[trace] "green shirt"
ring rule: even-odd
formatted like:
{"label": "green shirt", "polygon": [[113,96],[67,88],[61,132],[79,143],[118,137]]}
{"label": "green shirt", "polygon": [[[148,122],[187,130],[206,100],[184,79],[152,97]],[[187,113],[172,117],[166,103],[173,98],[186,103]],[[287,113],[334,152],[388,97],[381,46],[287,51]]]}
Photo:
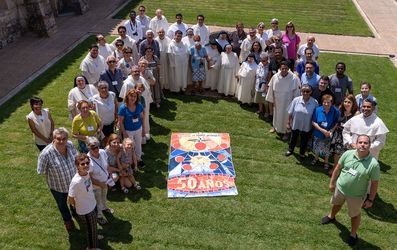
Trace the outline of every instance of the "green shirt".
{"label": "green shirt", "polygon": [[380,169],[378,161],[373,157],[370,154],[366,157],[360,160],[357,155],[356,150],[348,150],[340,157],[339,163],[341,166],[341,172],[338,178],[337,183],[337,187],[345,196],[356,197],[364,197],[367,192],[369,181],[374,181],[379,180],[380,176]]}
{"label": "green shirt", "polygon": [[73,120],[72,125],[72,134],[77,135],[94,136],[97,131],[98,127],[100,124],[100,119],[94,110],[90,110],[90,115],[86,118],[82,118],[80,114],[76,115]]}

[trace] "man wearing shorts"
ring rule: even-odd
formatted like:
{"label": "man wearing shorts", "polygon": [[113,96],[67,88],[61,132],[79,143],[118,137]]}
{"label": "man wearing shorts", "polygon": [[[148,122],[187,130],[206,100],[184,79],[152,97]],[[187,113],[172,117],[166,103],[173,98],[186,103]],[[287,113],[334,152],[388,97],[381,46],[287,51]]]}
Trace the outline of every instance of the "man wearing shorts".
{"label": "man wearing shorts", "polygon": [[[369,153],[370,145],[370,138],[366,135],[361,135],[357,137],[356,150],[348,150],[343,154],[333,172],[329,186],[330,191],[334,193],[331,199],[332,208],[330,213],[321,219],[321,224],[328,224],[334,222],[336,214],[340,211],[344,202],[346,201],[348,208],[348,213],[351,218],[351,233],[347,242],[350,246],[354,246],[357,242],[358,238],[357,231],[359,227],[361,218],[361,208],[368,208],[372,207],[377,190],[380,173],[380,169],[378,161]],[[368,186],[370,183],[370,192],[368,197],[366,197]]]}

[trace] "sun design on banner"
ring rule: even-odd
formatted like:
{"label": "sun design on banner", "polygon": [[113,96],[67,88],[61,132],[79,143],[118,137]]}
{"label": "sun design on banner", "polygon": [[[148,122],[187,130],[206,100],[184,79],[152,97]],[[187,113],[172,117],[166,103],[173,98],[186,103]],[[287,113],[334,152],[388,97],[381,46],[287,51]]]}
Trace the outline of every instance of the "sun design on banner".
{"label": "sun design on banner", "polygon": [[168,188],[168,197],[189,197],[208,196],[231,195],[237,195],[237,190],[234,183],[235,173],[232,161],[229,133],[173,133],[171,136],[171,141],[169,167]]}

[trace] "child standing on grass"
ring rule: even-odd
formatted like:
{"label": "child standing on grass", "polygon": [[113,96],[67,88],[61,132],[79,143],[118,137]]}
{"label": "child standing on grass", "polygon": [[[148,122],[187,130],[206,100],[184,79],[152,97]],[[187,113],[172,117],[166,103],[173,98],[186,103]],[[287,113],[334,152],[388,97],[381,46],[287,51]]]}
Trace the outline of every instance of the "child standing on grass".
{"label": "child standing on grass", "polygon": [[[127,189],[133,186],[138,190],[142,189],[141,188],[141,187],[137,181],[135,179],[133,175],[133,172],[138,170],[137,158],[135,154],[134,147],[134,141],[129,138],[125,138],[123,141],[122,145],[122,149],[118,157],[120,169],[120,182],[121,188],[124,193],[128,193],[130,191]],[[132,166],[135,170],[133,171]]]}
{"label": "child standing on grass", "polygon": [[[362,111],[362,107],[363,101],[367,99],[375,103],[377,103],[377,102],[376,98],[372,95],[370,94],[371,88],[371,84],[367,82],[361,82],[360,87],[361,94],[359,94],[355,96],[358,107],[359,112],[361,113]],[[374,111],[376,114],[378,110],[378,109],[376,104]]]}

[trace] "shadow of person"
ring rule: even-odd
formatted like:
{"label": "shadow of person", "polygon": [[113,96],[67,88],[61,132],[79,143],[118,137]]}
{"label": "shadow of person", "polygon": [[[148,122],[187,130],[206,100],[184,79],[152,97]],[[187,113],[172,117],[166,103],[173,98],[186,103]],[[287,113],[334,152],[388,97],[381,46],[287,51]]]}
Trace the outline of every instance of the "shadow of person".
{"label": "shadow of person", "polygon": [[370,218],[381,221],[383,221],[391,223],[397,223],[397,211],[391,203],[388,203],[382,200],[382,199],[377,193],[372,207],[368,209],[364,209],[364,210]]}
{"label": "shadow of person", "polygon": [[175,112],[177,108],[176,102],[172,101],[169,99],[165,99],[163,100],[162,100],[160,108],[151,108],[150,112],[151,116],[152,116],[164,119],[171,121],[175,120],[176,114],[176,112]]}
{"label": "shadow of person", "polygon": [[[344,241],[347,245],[347,241],[350,235],[350,232],[348,228],[342,224],[337,221],[336,221],[333,223],[340,231],[339,235],[343,242]],[[381,249],[381,248],[368,242],[363,239],[359,237],[358,236],[358,241],[356,245],[353,247],[351,248],[356,249]]]}
{"label": "shadow of person", "polygon": [[150,116],[150,131],[151,135],[155,136],[158,135],[166,135],[170,133],[171,131],[170,129],[159,124],[154,120]]}
{"label": "shadow of person", "polygon": [[383,163],[385,162],[379,161],[378,161],[380,165],[380,170],[383,172],[387,173],[387,170],[388,172],[391,168],[391,166],[387,164]]}
{"label": "shadow of person", "polygon": [[[88,246],[87,239],[87,230],[84,222],[79,218],[76,219],[78,227],[78,228],[75,229],[69,232],[69,242],[70,246],[69,249],[71,250],[80,249],[84,249]],[[109,249],[108,243],[105,235],[105,238],[97,241],[98,247],[105,249]],[[104,230],[101,230],[98,225],[97,231],[97,235],[104,235]]]}
{"label": "shadow of person", "polygon": [[104,240],[100,241],[100,246],[105,248],[103,243],[113,242],[118,243],[128,244],[132,242],[133,240],[133,234],[132,225],[129,221],[123,220],[114,216],[113,215],[113,214],[106,213],[105,215],[108,222],[108,223],[101,227],[103,228],[101,232],[104,236]]}

